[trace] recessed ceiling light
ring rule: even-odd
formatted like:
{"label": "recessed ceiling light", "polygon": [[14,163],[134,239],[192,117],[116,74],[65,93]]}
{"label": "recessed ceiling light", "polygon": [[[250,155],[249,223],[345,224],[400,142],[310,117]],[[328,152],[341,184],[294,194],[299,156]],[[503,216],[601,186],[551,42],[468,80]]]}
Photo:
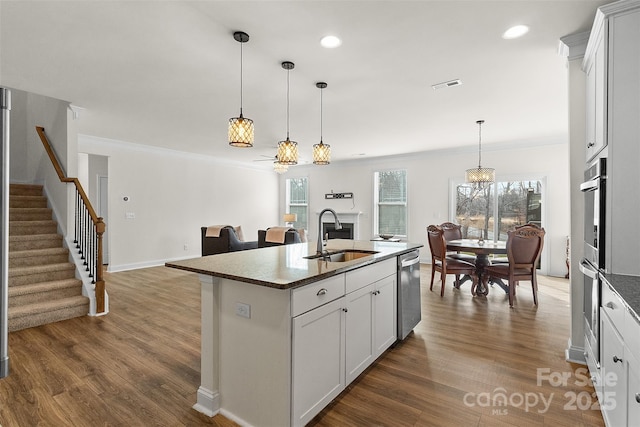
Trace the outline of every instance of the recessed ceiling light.
{"label": "recessed ceiling light", "polygon": [[529,27],[525,25],[517,25],[510,28],[506,31],[503,33],[502,37],[505,39],[514,39],[522,36],[528,32],[529,31]]}
{"label": "recessed ceiling light", "polygon": [[336,36],[330,35],[323,37],[320,42],[323,47],[328,48],[334,48],[339,47],[342,43],[341,39]]}

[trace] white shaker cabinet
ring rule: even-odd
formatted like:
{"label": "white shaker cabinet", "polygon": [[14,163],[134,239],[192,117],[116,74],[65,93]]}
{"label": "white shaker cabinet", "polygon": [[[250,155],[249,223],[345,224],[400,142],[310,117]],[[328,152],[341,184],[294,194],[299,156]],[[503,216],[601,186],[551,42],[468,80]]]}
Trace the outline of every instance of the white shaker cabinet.
{"label": "white shaker cabinet", "polygon": [[623,0],[600,7],[597,12],[584,57],[583,69],[587,74],[586,101],[586,150],[587,166],[591,165],[596,157],[607,158],[605,196],[605,270],[609,273],[633,275],[640,275],[640,265],[637,261],[637,255],[640,251],[640,222],[636,220],[635,213],[640,203],[640,191],[630,191],[634,183],[640,182],[640,129],[638,125],[640,118],[640,0]]}
{"label": "white shaker cabinet", "polygon": [[292,291],[292,395],[292,425],[305,425],[385,351],[396,339],[396,257],[373,264]]}

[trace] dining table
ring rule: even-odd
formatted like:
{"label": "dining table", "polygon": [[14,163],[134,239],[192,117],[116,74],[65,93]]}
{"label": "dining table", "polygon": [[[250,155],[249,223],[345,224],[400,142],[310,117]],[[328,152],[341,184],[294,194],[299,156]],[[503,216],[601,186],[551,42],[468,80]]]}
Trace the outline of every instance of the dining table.
{"label": "dining table", "polygon": [[[476,287],[472,287],[472,295],[488,295],[488,287],[489,277],[485,277],[484,271],[485,267],[491,264],[489,255],[498,254],[507,254],[506,241],[494,241],[474,239],[458,239],[445,242],[448,251],[457,252],[473,253],[475,256],[475,261],[476,273],[478,278]],[[500,279],[492,279],[491,282],[499,285],[506,292],[508,292],[508,285],[504,284]],[[455,287],[459,288],[461,284],[468,280],[472,280],[471,277],[465,276],[456,283]]]}

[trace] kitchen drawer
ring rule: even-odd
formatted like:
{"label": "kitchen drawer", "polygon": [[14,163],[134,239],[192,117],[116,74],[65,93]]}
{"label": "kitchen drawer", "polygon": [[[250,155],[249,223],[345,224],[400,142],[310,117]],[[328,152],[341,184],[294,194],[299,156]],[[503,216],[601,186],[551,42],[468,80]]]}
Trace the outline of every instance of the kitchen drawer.
{"label": "kitchen drawer", "polygon": [[622,300],[606,281],[602,281],[602,305],[603,311],[607,313],[617,331],[622,334],[624,331],[624,320],[626,309],[626,307]]}
{"label": "kitchen drawer", "polygon": [[394,274],[397,272],[397,256],[374,264],[370,264],[364,267],[346,273],[346,293],[352,292],[365,286]]}
{"label": "kitchen drawer", "polygon": [[345,275],[341,274],[336,276],[303,286],[292,291],[292,318],[320,306],[341,297],[345,294]]}
{"label": "kitchen drawer", "polygon": [[624,336],[624,341],[627,347],[636,359],[640,360],[640,323],[634,314],[630,312],[628,308],[625,311],[624,329],[623,338]]}

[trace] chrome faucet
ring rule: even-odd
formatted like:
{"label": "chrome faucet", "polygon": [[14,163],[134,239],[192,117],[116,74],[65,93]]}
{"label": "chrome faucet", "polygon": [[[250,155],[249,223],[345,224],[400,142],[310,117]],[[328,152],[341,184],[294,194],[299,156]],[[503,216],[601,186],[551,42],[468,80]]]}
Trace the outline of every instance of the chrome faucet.
{"label": "chrome faucet", "polygon": [[322,217],[325,212],[330,212],[333,214],[335,222],[335,230],[341,230],[342,226],[339,220],[335,211],[329,208],[325,208],[320,212],[319,216],[318,233],[317,250],[316,254],[320,256],[323,252],[323,248]]}

